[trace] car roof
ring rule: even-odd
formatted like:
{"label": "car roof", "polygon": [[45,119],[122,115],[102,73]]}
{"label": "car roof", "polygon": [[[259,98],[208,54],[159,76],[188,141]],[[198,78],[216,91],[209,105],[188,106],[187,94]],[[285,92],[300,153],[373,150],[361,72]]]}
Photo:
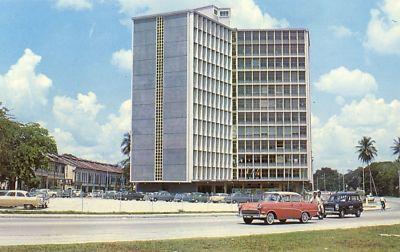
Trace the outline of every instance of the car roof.
{"label": "car roof", "polygon": [[16,192],[25,193],[29,193],[27,191],[21,190],[8,190],[8,192]]}
{"label": "car roof", "polygon": [[357,195],[358,197],[359,194],[355,192],[338,192],[336,193],[332,193],[332,195],[354,195],[352,196]]}
{"label": "car roof", "polygon": [[267,192],[264,194],[272,194],[287,195],[292,195],[301,196],[301,195],[295,192],[279,191],[275,191],[277,192]]}

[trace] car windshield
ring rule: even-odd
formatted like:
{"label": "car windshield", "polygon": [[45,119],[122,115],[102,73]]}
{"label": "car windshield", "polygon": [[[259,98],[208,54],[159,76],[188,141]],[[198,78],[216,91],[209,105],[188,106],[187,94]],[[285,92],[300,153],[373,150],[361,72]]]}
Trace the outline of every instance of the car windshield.
{"label": "car windshield", "polygon": [[278,201],[279,197],[279,195],[277,194],[269,194],[265,196],[264,201],[271,202],[273,202]]}

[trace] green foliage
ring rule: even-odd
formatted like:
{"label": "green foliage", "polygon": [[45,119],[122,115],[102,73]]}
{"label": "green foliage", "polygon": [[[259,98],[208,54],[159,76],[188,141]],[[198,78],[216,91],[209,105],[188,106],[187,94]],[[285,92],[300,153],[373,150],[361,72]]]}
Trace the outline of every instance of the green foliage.
{"label": "green foliage", "polygon": [[392,152],[393,150],[393,155],[396,155],[397,156],[396,160],[400,162],[400,137],[397,137],[397,139],[394,139],[393,142],[393,146],[391,146]]}
{"label": "green foliage", "polygon": [[38,168],[47,168],[48,166],[46,155],[49,153],[57,153],[57,147],[54,138],[49,135],[48,131],[36,123],[29,123],[25,124],[18,122],[8,114],[8,110],[0,105],[0,181],[5,180],[9,180],[12,184],[15,180],[17,178],[29,185],[34,182],[34,170]]}
{"label": "green foliage", "polygon": [[372,137],[368,137],[364,136],[363,137],[358,143],[359,145],[356,146],[357,150],[358,154],[359,152],[358,159],[363,163],[368,165],[377,155],[377,150],[374,145],[375,141],[370,138]]}
{"label": "green foliage", "polygon": [[130,176],[130,160],[131,142],[131,134],[132,133],[129,132],[125,133],[121,144],[121,153],[126,156],[128,157],[122,161],[121,160],[121,164],[123,167],[123,173],[125,178],[129,180]]}
{"label": "green foliage", "polygon": [[320,190],[335,191],[339,191],[343,190],[342,176],[344,176],[336,170],[328,167],[323,167],[315,172],[313,176],[314,181],[315,189]]}

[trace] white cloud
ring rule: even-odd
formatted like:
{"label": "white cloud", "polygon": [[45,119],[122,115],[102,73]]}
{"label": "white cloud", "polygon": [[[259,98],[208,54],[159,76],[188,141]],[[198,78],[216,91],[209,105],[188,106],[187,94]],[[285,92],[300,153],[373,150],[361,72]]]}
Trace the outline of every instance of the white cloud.
{"label": "white cloud", "polygon": [[327,73],[321,76],[315,85],[320,90],[325,92],[342,96],[362,96],[366,94],[373,93],[377,90],[377,84],[375,78],[370,74],[362,71],[358,69],[350,70],[343,66],[334,69]]}
{"label": "white cloud", "polygon": [[376,145],[378,149],[378,155],[377,160],[393,160],[390,148],[392,144],[393,138],[400,135],[400,125],[398,119],[400,116],[400,100],[394,100],[386,103],[383,99],[372,96],[367,96],[359,100],[354,100],[348,104],[344,105],[339,113],[331,117],[324,123],[319,122],[312,125],[313,129],[312,135],[313,141],[313,154],[315,162],[315,170],[323,166],[328,166],[342,170],[353,169],[361,165],[357,158],[355,147],[359,139],[363,136],[370,136],[376,141]]}
{"label": "white cloud", "polygon": [[335,99],[336,103],[341,106],[345,104],[346,101],[345,100],[343,96],[337,96]]}
{"label": "white cloud", "polygon": [[334,25],[329,27],[331,28],[330,29],[336,37],[341,38],[348,37],[352,36],[353,33],[352,32],[350,29],[342,25],[337,25],[339,26]]}
{"label": "white cloud", "polygon": [[130,50],[120,49],[120,50],[115,52],[112,54],[111,63],[113,65],[124,71],[131,71],[132,67],[132,59],[133,61],[132,54],[132,50]]}
{"label": "white cloud", "polygon": [[91,0],[57,0],[56,3],[56,7],[59,9],[64,9],[79,10],[92,9],[92,7],[93,5]]}
{"label": "white cloud", "polygon": [[56,140],[61,153],[70,153],[85,158],[109,162],[117,162],[123,159],[120,151],[120,145],[124,133],[130,131],[131,105],[130,100],[124,101],[121,105],[117,114],[110,114],[103,123],[97,115],[105,107],[99,103],[96,96],[92,91],[87,94],[78,94],[76,98],[72,98],[64,96],[57,96],[54,98],[53,113],[57,126],[52,132]]}
{"label": "white cloud", "polygon": [[366,37],[364,43],[364,47],[374,50],[379,53],[386,54],[396,54],[400,55],[400,1],[396,0],[385,0],[379,5],[377,9],[372,9],[370,13],[371,14],[371,18],[368,25],[366,33]]}
{"label": "white cloud", "polygon": [[19,59],[16,64],[12,65],[5,75],[0,75],[0,99],[8,108],[13,110],[20,114],[26,114],[33,110],[39,106],[47,105],[47,95],[49,90],[52,85],[52,80],[45,75],[40,73],[36,73],[36,68],[41,60],[41,56],[35,54],[29,49],[25,49],[24,53]]}
{"label": "white cloud", "polygon": [[129,17],[153,13],[160,13],[175,10],[187,9],[210,5],[215,5],[218,7],[230,7],[232,10],[231,24],[235,27],[242,28],[269,28],[288,27],[290,23],[285,19],[279,19],[272,16],[268,13],[262,11],[260,7],[256,4],[254,0],[238,0],[233,2],[229,0],[218,0],[214,1],[208,0],[188,1],[184,0],[171,0],[167,1],[149,0],[144,1],[136,0],[119,0],[120,12]]}

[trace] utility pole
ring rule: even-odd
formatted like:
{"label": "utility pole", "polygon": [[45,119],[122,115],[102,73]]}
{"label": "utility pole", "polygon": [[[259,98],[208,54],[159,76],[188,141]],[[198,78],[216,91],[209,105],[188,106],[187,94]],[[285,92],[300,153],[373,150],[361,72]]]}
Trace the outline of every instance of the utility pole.
{"label": "utility pole", "polygon": [[366,168],[362,167],[362,177],[363,189],[365,195],[365,178],[364,169]]}

